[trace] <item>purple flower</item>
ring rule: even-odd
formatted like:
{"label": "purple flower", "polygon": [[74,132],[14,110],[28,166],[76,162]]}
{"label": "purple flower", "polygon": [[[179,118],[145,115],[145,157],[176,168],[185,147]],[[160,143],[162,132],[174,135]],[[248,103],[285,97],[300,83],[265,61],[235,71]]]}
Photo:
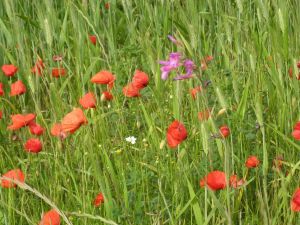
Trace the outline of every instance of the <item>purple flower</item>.
{"label": "purple flower", "polygon": [[181,54],[178,52],[172,52],[174,53],[170,53],[168,61],[159,61],[159,64],[163,65],[160,70],[161,70],[162,73],[161,76],[162,79],[165,80],[167,79],[170,72],[178,68],[181,64],[180,62],[181,58]]}
{"label": "purple flower", "polygon": [[193,61],[188,59],[184,61],[183,65],[185,68],[186,73],[181,75],[176,76],[174,79],[175,80],[181,80],[188,79],[193,77],[193,71],[195,67],[195,65]]}
{"label": "purple flower", "polygon": [[186,74],[192,74],[195,67],[195,65],[193,61],[188,59],[184,61],[184,65],[186,72]]}

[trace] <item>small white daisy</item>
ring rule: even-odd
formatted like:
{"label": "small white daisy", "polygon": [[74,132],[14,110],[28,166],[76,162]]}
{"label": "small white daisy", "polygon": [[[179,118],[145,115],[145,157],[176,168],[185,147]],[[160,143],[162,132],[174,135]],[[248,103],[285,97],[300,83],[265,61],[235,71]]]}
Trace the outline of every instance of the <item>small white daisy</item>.
{"label": "small white daisy", "polygon": [[124,139],[127,140],[125,141],[132,143],[130,144],[135,144],[136,142],[136,138],[134,136],[130,136]]}

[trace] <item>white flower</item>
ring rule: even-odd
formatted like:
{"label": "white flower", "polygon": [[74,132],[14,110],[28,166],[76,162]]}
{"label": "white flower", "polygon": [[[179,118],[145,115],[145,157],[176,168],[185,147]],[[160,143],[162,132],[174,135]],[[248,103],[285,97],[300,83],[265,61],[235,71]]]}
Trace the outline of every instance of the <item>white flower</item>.
{"label": "white flower", "polygon": [[136,142],[136,138],[134,136],[130,136],[124,139],[127,140],[125,141],[132,143],[130,144],[135,144]]}

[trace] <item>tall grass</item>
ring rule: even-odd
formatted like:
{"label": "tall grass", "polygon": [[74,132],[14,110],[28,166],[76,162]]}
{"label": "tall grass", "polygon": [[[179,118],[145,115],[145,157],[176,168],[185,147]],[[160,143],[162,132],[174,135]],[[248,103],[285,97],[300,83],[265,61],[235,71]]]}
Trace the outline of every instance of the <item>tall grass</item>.
{"label": "tall grass", "polygon": [[[77,1],[71,0],[60,1],[50,0],[36,1],[0,0],[0,65],[11,62],[19,67],[17,76],[24,81],[28,89],[26,94],[18,98],[0,97],[0,107],[5,115],[0,122],[0,173],[19,166],[26,174],[26,183],[37,192],[31,192],[26,189],[0,189],[0,224],[10,225],[37,224],[42,213],[53,207],[39,197],[38,192],[55,205],[67,217],[71,224],[87,225],[108,223],[127,224],[297,224],[300,216],[290,211],[290,199],[294,190],[299,184],[299,146],[290,136],[293,125],[299,118],[299,81],[288,77],[288,68],[299,59],[299,40],[300,6],[296,0],[222,0],[187,0],[183,1],[151,0],[110,0],[110,9],[105,9],[104,1],[88,0]],[[214,59],[209,68],[199,79],[174,82],[161,80],[158,60],[166,58],[171,51],[181,51],[200,65],[201,59],[207,55],[213,55]],[[97,93],[98,105],[96,109],[85,112],[89,123],[62,143],[50,135],[51,126],[78,105],[78,99],[89,90]],[[5,129],[10,122],[9,114],[32,112],[37,114],[37,121],[48,130],[42,137],[43,151],[37,155],[31,155],[23,151],[23,142],[31,136],[26,130],[18,133],[20,141],[13,141],[11,132]],[[224,170],[229,175],[236,173],[241,177],[246,176],[247,182],[242,189],[213,192],[199,187],[199,179],[213,169]],[[100,95],[103,88],[90,82],[90,77],[103,68],[111,71],[118,77],[113,92],[115,99],[110,103],[100,102]],[[142,98],[126,100],[121,91],[131,78],[136,68],[148,73],[151,79],[149,86],[142,91]],[[164,143],[167,127],[176,118],[184,123],[189,133],[188,139],[176,150],[170,150]],[[58,66],[51,58],[59,54],[64,56],[63,66],[68,70],[67,76],[59,79],[51,78],[51,68]],[[223,140],[210,138],[210,133],[215,133],[221,124],[228,124],[232,133],[229,139]],[[212,84],[193,101],[188,90],[205,80],[211,80]],[[30,69],[40,56],[46,64],[45,73],[41,78],[31,74]],[[262,163],[258,169],[248,171],[243,164],[249,155],[257,155]],[[283,155],[285,163],[283,173],[272,170],[272,160],[279,155]],[[213,108],[213,116],[206,122],[198,122],[197,113],[208,108]],[[99,191],[104,192],[105,202],[100,208],[95,208],[91,203]],[[167,34],[172,34],[183,43],[178,48],[167,40]],[[98,42],[94,47],[89,41],[88,34],[96,34]],[[137,143],[132,145],[124,140],[129,136],[137,136]],[[0,80],[8,88],[10,80],[1,75]],[[216,116],[220,109],[226,109],[226,113]]]}

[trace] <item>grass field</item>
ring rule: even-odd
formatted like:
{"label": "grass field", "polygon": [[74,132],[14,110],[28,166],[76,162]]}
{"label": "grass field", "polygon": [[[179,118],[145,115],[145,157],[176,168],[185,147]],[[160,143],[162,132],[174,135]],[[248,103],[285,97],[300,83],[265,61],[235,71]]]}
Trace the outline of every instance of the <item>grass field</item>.
{"label": "grass field", "polygon": [[[19,68],[13,77],[7,77],[0,70],[0,81],[3,85],[5,94],[0,97],[0,109],[3,114],[0,124],[0,175],[18,167],[25,175],[25,183],[16,181],[17,188],[0,188],[0,225],[37,225],[45,212],[54,209],[60,214],[61,224],[87,225],[108,224],[133,225],[234,224],[268,224],[272,225],[299,224],[300,216],[292,210],[290,204],[295,190],[299,187],[300,143],[292,137],[293,127],[300,118],[299,107],[300,94],[297,63],[300,58],[300,3],[296,0],[120,0],[0,0],[0,66],[11,63]],[[96,108],[83,110],[88,123],[81,126],[77,131],[63,139],[51,135],[51,128],[75,108],[80,108],[79,99],[88,92],[93,92],[97,100]],[[180,52],[185,59],[191,59],[196,66],[191,79],[173,81],[176,74],[174,70],[166,80],[161,79],[161,66],[158,61],[168,59],[170,52]],[[13,131],[6,128],[12,124],[11,115],[34,113],[38,124],[46,130],[39,138],[31,134],[26,127]],[[130,82],[136,70],[144,71],[149,77],[149,85],[140,91],[141,96],[136,98],[125,97],[121,89]],[[93,76],[101,70],[108,70],[116,76],[114,86],[110,91],[114,97],[112,101],[101,101],[102,92],[108,87],[90,82]],[[181,121],[187,131],[187,138],[175,148],[169,148],[166,138],[168,127],[175,120]],[[227,188],[216,191],[200,186],[199,181],[213,170],[225,171]],[[37,154],[30,153],[24,150],[24,143],[31,138],[38,138],[42,144],[42,151]],[[10,85],[20,79],[26,87],[26,93],[18,96],[9,96]],[[233,173],[244,179],[244,184],[237,188],[229,188],[229,178]],[[251,154],[261,161],[257,168],[248,169],[244,163]],[[41,76],[32,73],[31,69],[40,58],[45,63]],[[52,68],[65,68],[66,74],[57,78],[51,76]],[[230,135],[225,138],[220,137],[219,128],[224,125],[230,129]],[[104,202],[97,207],[92,203],[100,191],[104,197]],[[198,113],[211,109],[209,120],[199,120]],[[189,90],[202,85],[202,89],[193,100]],[[208,55],[213,57],[205,69],[201,66]],[[279,157],[283,167],[277,168],[272,162]],[[89,40],[89,35],[95,35],[96,45]],[[170,34],[177,40],[175,44],[167,38]],[[136,143],[125,140],[132,136],[136,138]],[[62,56],[62,60],[53,61],[53,56]]]}

